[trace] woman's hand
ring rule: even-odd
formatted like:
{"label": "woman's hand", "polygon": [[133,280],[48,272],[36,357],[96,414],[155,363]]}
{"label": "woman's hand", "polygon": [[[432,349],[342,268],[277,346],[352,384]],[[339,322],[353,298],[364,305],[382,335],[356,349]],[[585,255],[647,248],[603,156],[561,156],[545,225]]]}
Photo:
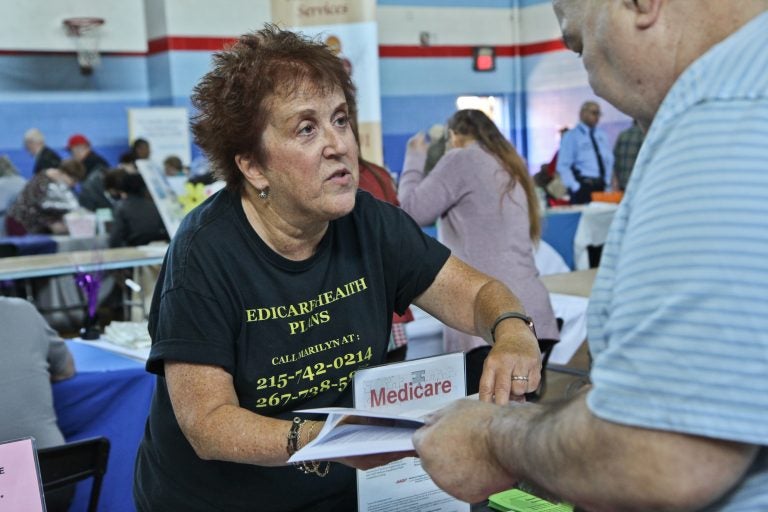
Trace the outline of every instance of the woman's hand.
{"label": "woman's hand", "polygon": [[428,144],[426,140],[425,134],[422,132],[418,132],[410,138],[407,143],[407,148],[410,152],[411,150],[416,151],[426,152],[428,148]]}
{"label": "woman's hand", "polygon": [[506,405],[510,400],[517,401],[525,401],[524,394],[536,390],[539,386],[541,375],[541,356],[537,341],[533,334],[522,321],[510,319],[504,322],[519,324],[501,334],[499,328],[496,342],[484,362],[482,375],[479,384],[479,399],[484,402],[493,402],[499,405]]}

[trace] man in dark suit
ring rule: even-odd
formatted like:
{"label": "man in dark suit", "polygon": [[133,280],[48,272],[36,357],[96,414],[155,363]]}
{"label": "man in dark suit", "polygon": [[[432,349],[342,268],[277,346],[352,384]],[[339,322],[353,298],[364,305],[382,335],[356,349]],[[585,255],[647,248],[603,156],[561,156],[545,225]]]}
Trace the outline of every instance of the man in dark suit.
{"label": "man in dark suit", "polygon": [[35,159],[33,170],[33,175],[41,171],[50,168],[58,168],[62,160],[58,153],[49,147],[45,145],[45,140],[41,131],[36,128],[31,128],[25,132],[24,139],[24,145],[26,149]]}

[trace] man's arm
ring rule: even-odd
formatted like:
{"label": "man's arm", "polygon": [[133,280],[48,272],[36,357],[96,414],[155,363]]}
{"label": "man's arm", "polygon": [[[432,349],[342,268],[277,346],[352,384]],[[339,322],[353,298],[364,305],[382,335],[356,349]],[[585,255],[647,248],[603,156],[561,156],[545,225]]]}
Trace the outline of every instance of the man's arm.
{"label": "man's arm", "polygon": [[557,165],[556,169],[560,176],[562,182],[569,190],[574,192],[579,190],[580,185],[576,180],[573,173],[572,168],[575,162],[577,145],[576,142],[576,134],[571,130],[563,135],[557,157]]}
{"label": "man's arm", "polygon": [[[525,323],[521,319],[510,318],[500,322],[495,331],[495,343],[490,332],[496,319],[502,314],[508,312],[524,312],[522,304],[504,284],[476,270],[452,256],[447,261],[432,284],[414,303],[451,327],[483,338],[493,347],[485,362],[479,389],[480,399],[484,401],[494,400],[496,404],[507,404],[511,394],[520,396],[537,388],[540,380],[541,358],[536,338]],[[512,375],[528,377],[527,381],[519,380],[512,382]]]}
{"label": "man's arm", "polygon": [[526,405],[507,407],[498,407],[473,401],[463,401],[438,412],[413,438],[424,468],[441,488],[465,501],[477,502],[522,480],[529,482],[567,501],[595,511],[696,510],[716,500],[738,482],[756,456],[758,448],[754,446],[688,435],[621,425],[599,419],[586,406],[586,392],[567,402],[553,406]]}
{"label": "man's arm", "polygon": [[54,329],[40,316],[40,321],[44,323],[44,328],[45,334],[48,339],[49,345],[47,360],[49,365],[50,378],[51,382],[56,382],[70,378],[75,375],[75,369],[73,357],[66,344]]}

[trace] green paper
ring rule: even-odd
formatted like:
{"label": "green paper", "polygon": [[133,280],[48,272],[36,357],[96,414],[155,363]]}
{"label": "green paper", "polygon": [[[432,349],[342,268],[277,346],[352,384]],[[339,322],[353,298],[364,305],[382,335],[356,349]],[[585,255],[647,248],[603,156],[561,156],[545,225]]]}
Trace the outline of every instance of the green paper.
{"label": "green paper", "polygon": [[513,489],[489,496],[489,508],[503,512],[572,512],[573,506],[563,503],[555,504],[518,489]]}

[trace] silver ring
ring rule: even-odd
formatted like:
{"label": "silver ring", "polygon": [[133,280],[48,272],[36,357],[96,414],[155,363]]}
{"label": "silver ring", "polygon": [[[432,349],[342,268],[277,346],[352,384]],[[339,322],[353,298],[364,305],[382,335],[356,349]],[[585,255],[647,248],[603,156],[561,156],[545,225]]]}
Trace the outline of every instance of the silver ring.
{"label": "silver ring", "polygon": [[512,381],[527,381],[529,380],[527,376],[512,376]]}

